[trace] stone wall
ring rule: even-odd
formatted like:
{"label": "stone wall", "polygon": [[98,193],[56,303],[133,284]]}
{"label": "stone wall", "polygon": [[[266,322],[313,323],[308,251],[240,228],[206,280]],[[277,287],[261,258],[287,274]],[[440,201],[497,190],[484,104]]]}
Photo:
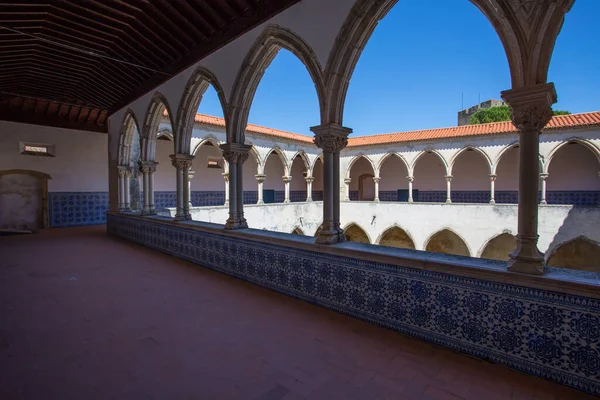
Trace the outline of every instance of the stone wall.
{"label": "stone wall", "polygon": [[498,100],[490,99],[479,104],[458,112],[458,126],[460,126],[469,124],[470,118],[475,113],[480,109],[491,108],[489,107],[504,105],[504,101]]}

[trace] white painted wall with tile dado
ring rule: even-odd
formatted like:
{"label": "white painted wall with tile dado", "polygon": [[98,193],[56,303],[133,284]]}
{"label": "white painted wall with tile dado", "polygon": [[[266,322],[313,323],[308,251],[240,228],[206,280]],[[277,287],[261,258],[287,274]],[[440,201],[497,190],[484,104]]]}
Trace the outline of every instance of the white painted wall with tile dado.
{"label": "white painted wall with tile dado", "polygon": [[[48,192],[108,192],[108,135],[75,130],[11,122],[0,121],[0,170],[18,169],[33,170],[47,174],[52,177],[48,182]],[[20,154],[20,141],[52,145],[55,145],[55,157],[24,155]]]}

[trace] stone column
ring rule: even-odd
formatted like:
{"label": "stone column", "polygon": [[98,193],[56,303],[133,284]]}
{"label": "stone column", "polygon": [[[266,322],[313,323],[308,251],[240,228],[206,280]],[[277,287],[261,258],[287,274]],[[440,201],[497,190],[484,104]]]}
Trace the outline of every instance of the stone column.
{"label": "stone column", "polygon": [[374,200],[375,202],[379,202],[380,201],[379,196],[379,183],[381,179],[380,177],[375,177],[373,178],[375,185],[375,195]]}
{"label": "stone column", "polygon": [[312,184],[314,181],[314,177],[310,176],[309,176],[305,178],[305,179],[307,186],[307,195],[306,202],[311,202],[312,200]]}
{"label": "stone column", "polygon": [[495,174],[491,174],[489,175],[490,179],[490,199],[489,204],[495,204],[495,182],[497,175]]}
{"label": "stone column", "polygon": [[266,175],[262,174],[256,174],[255,177],[258,183],[258,195],[257,204],[264,204],[263,191],[264,180],[266,179]]}
{"label": "stone column", "polygon": [[224,206],[228,206],[229,204],[229,174],[227,173],[222,173],[225,183],[225,199]]}
{"label": "stone column", "polygon": [[446,175],[448,176],[445,176],[447,184],[447,194],[446,203],[448,204],[452,203],[451,196],[451,186],[452,176],[450,175]]}
{"label": "stone column", "polygon": [[153,174],[156,169],[157,162],[152,161],[140,161],[140,169],[143,175],[143,184],[144,202],[142,211],[142,215],[151,215],[155,214],[154,207],[154,202],[153,200],[154,196],[152,184],[153,182]]}
{"label": "stone column", "polygon": [[350,201],[350,186],[351,180],[350,178],[346,178],[345,180],[344,178],[345,188],[345,201]]}
{"label": "stone column", "polygon": [[126,168],[128,167],[123,166],[119,166],[118,169],[118,205],[119,211],[124,211],[125,207],[125,176]]}
{"label": "stone column", "polygon": [[340,151],[347,146],[347,137],[353,130],[337,125],[330,124],[317,126],[311,128],[315,135],[314,144],[323,150],[323,176],[324,178],[323,221],[319,235],[315,241],[320,244],[333,244],[345,241],[345,236],[340,226]]}
{"label": "stone column", "polygon": [[284,191],[285,195],[284,199],[284,203],[290,203],[290,185],[292,178],[291,176],[283,176],[282,178],[284,182]]}
{"label": "stone column", "polygon": [[412,176],[407,176],[408,184],[408,203],[413,203],[413,183],[414,177]]}
{"label": "stone column", "polygon": [[176,214],[174,218],[177,221],[189,220],[191,217],[189,211],[189,170],[192,164],[193,156],[186,154],[174,154],[169,157],[172,159],[172,164],[176,169],[177,197]]}
{"label": "stone column", "polygon": [[509,271],[540,275],[544,273],[544,257],[537,247],[538,235],[538,192],[539,170],[539,134],[552,117],[551,105],[556,102],[556,92],[552,83],[546,83],[502,92],[502,98],[510,106],[512,122],[519,131],[519,148],[520,152],[519,169],[518,222],[517,247],[511,255],[508,264]]}
{"label": "stone column", "polygon": [[120,199],[120,205],[119,207],[121,212],[131,212],[130,201],[130,179],[133,173],[130,167],[126,166],[119,166],[119,178],[120,180],[119,185],[121,194]]}
{"label": "stone column", "polygon": [[547,204],[546,197],[546,183],[547,177],[550,175],[547,173],[540,173],[541,183],[541,199],[540,204],[544,205]]}
{"label": "stone column", "polygon": [[195,171],[194,171],[190,169],[188,171],[188,193],[189,197],[188,198],[188,202],[189,208],[192,208],[193,206],[191,199],[192,194],[192,190],[191,183],[195,175]]}
{"label": "stone column", "polygon": [[229,186],[230,190],[229,209],[229,217],[226,222],[225,229],[240,229],[248,227],[243,211],[243,189],[242,170],[243,164],[248,158],[250,150],[253,146],[237,143],[227,143],[220,146],[225,160],[229,163]]}

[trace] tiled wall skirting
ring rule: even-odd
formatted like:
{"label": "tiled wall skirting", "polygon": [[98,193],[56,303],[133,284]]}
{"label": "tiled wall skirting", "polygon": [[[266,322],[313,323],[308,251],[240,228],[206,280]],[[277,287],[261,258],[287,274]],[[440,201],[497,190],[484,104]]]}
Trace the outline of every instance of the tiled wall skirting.
{"label": "tiled wall skirting", "polygon": [[109,199],[108,192],[48,192],[48,206],[50,227],[61,227],[87,225],[104,224],[106,221],[106,212],[109,207]]}
{"label": "tiled wall skirting", "polygon": [[600,302],[596,299],[404,267],[299,249],[277,245],[223,235],[216,229],[199,230],[165,223],[156,218],[151,220],[132,216],[108,214],[108,232],[114,235],[300,299],[457,350],[600,395]]}

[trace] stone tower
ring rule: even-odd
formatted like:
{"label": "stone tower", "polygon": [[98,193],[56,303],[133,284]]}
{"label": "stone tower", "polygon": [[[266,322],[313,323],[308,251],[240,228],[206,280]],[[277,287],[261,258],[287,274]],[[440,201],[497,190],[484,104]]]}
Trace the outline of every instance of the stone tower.
{"label": "stone tower", "polygon": [[469,122],[471,116],[480,109],[493,107],[498,106],[505,105],[504,101],[498,100],[490,99],[479,104],[458,112],[458,126],[467,125]]}

